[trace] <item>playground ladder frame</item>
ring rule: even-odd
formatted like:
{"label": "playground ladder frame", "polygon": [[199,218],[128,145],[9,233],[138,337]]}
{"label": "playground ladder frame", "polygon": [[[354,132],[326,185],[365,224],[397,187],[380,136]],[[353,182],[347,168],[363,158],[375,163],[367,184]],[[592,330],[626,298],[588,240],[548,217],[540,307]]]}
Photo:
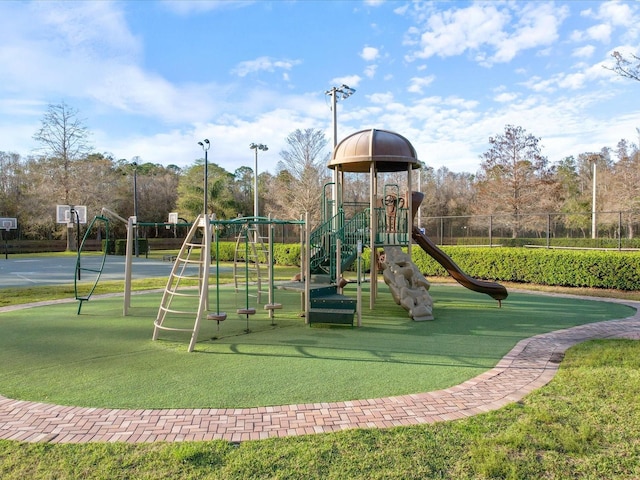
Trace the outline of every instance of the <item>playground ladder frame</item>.
{"label": "playground ladder frame", "polygon": [[[211,259],[211,240],[212,230],[208,216],[201,214],[192,225],[177,256],[167,282],[154,325],[153,341],[157,340],[161,330],[170,331],[191,332],[191,339],[187,351],[192,352],[195,347],[202,321],[206,318],[209,305],[208,293],[209,275]],[[165,325],[168,314],[180,317],[195,317],[193,328],[171,327]],[[172,305],[176,297],[198,297],[198,305],[196,310],[175,308]],[[198,279],[197,292],[193,294],[193,286],[182,286],[184,280],[188,280]],[[198,269],[197,277],[189,274],[187,269],[195,265]],[[202,230],[202,241],[197,243],[196,238],[199,230]]]}

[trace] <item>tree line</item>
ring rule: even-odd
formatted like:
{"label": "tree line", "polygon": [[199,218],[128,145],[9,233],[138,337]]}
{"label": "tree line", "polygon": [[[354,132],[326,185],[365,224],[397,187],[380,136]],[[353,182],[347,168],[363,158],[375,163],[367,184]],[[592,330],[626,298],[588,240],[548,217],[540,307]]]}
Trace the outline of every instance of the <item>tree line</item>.
{"label": "tree line", "polygon": [[[190,166],[160,165],[139,158],[115,159],[111,154],[93,152],[88,142],[90,134],[76,110],[64,104],[49,106],[34,137],[39,148],[29,155],[0,151],[0,217],[18,218],[20,238],[29,239],[54,239],[67,237],[66,225],[56,225],[55,208],[57,204],[86,205],[90,219],[105,207],[126,217],[134,214],[134,177],[136,186],[138,221],[160,223],[167,221],[169,212],[176,212],[189,222],[202,212],[204,192],[204,158],[197,158]],[[524,230],[536,229],[540,219],[526,214],[549,212],[576,213],[573,227],[588,234],[589,218],[584,215],[592,207],[593,175],[597,171],[596,199],[599,211],[624,211],[628,237],[633,237],[640,214],[640,150],[638,145],[622,138],[615,147],[604,147],[598,152],[584,152],[552,162],[544,155],[541,139],[519,126],[506,125],[504,131],[489,139],[487,151],[481,155],[479,171],[475,173],[455,173],[444,167],[437,169],[421,164],[419,189],[426,194],[422,209],[424,216],[497,215],[498,221],[515,238]],[[298,129],[287,136],[275,173],[263,172],[258,176],[259,214],[281,219],[299,219],[306,210],[315,226],[320,220],[325,184],[331,180],[327,166],[330,153],[324,133],[316,129]],[[253,169],[244,165],[231,173],[215,163],[208,163],[208,212],[224,219],[253,215]],[[368,203],[368,175],[346,174],[343,198],[350,203]],[[406,174],[383,174],[379,184],[392,183],[404,188]],[[165,229],[154,229],[148,236],[166,235]]]}

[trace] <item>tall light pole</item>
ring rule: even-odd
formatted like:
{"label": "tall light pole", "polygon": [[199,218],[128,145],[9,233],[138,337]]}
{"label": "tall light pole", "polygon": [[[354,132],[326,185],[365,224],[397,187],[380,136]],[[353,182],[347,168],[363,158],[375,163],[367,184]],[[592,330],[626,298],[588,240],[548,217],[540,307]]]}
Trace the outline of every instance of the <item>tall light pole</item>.
{"label": "tall light pole", "polygon": [[251,143],[249,148],[255,151],[254,170],[254,218],[259,216],[259,210],[258,199],[259,201],[258,192],[258,150],[267,151],[268,149],[267,145],[261,144]]}
{"label": "tall light pole", "polygon": [[208,151],[210,147],[210,143],[208,139],[204,139],[204,140],[197,143],[202,147],[205,154],[204,169],[204,192],[203,207],[205,218],[208,214]]}
{"label": "tall light pole", "polygon": [[[338,99],[345,100],[353,94],[356,90],[344,84],[338,87],[333,87],[324,93],[331,97],[332,122],[333,136],[333,149],[334,153],[337,145],[337,103]],[[336,218],[338,214],[341,201],[341,179],[342,172],[339,172],[339,166],[336,166],[333,170],[332,178],[333,182],[333,190],[332,194],[333,200],[332,217]],[[341,241],[338,237],[336,240],[336,251],[335,255],[336,269],[336,281],[339,282],[342,275],[341,269],[342,255],[342,248]],[[334,225],[334,228],[340,228],[340,225]],[[337,292],[341,293],[343,289],[339,288]]]}
{"label": "tall light pole", "polygon": [[[422,190],[422,185],[421,178],[422,166],[421,164],[418,170],[418,190],[421,194]],[[419,206],[418,205],[417,216],[417,225],[420,230],[421,228],[421,202]]]}
{"label": "tall light pole", "polygon": [[137,184],[137,174],[138,164],[135,160],[132,164],[134,173],[133,180],[133,187],[134,193],[133,197],[134,209],[135,222],[134,231],[134,248],[135,256],[139,257],[138,232],[138,226],[137,228],[138,221],[138,217]]}
{"label": "tall light pole", "polygon": [[597,173],[597,156],[592,156],[593,168],[593,180],[592,203],[592,239],[597,239],[597,232],[596,209],[596,189],[597,179],[596,181]]}
{"label": "tall light pole", "polygon": [[[340,87],[333,87],[325,92],[325,95],[329,95],[331,98],[332,121],[333,141],[333,150],[337,145],[337,113],[336,109],[338,100],[344,100],[351,96],[356,90],[343,83]],[[338,209],[338,197],[339,193],[338,186],[338,170],[336,167],[333,171],[333,192],[332,194],[334,202],[333,209],[333,216],[337,215]]]}

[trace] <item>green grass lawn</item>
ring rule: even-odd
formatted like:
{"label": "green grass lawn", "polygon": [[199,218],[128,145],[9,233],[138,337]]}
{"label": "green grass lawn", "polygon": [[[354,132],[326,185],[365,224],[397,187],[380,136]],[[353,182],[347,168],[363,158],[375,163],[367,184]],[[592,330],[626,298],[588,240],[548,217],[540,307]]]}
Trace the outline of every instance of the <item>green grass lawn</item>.
{"label": "green grass lawn", "polygon": [[[151,392],[159,403],[193,406],[175,393],[194,386],[209,393],[201,400],[206,405],[226,401],[214,398],[217,391],[242,387],[237,398],[259,400],[249,386],[280,362],[294,366],[295,384],[306,389],[305,377],[325,363],[333,367],[322,391],[333,390],[335,374],[347,376],[336,384],[336,391],[349,381],[373,379],[371,388],[403,385],[416,390],[429,390],[457,382],[489,367],[521,338],[582,323],[630,315],[630,309],[615,304],[512,293],[501,310],[487,297],[457,287],[436,285],[432,290],[437,321],[414,324],[392,303],[383,285],[376,312],[364,314],[364,328],[308,328],[297,315],[300,302],[296,295],[272,328],[265,314],[250,321],[251,335],[241,332],[247,324],[234,314],[238,301],[234,295],[223,295],[230,317],[218,331],[215,322],[206,326],[194,353],[186,353],[188,335],[164,335],[161,341],[150,342],[159,295],[133,296],[132,316],[122,318],[122,298],[93,298],[77,317],[75,303],[0,313],[0,393],[47,400],[58,396],[75,404],[109,403]],[[0,440],[0,476],[3,480],[140,479],[534,479],[640,479],[640,417],[637,406],[640,395],[640,341],[588,341],[569,350],[551,384],[500,410],[454,422],[385,429],[359,429],[329,434],[273,439],[232,444],[224,441],[138,444],[29,444]],[[73,286],[18,289],[3,289],[0,303],[10,304],[73,296]],[[163,287],[163,279],[135,281],[135,289]],[[121,291],[121,283],[101,284],[102,293]],[[237,376],[237,381],[221,384],[219,376]],[[614,292],[570,290],[583,294],[610,294]],[[295,395],[290,384],[276,392]],[[266,395],[261,402],[281,402]],[[152,377],[142,388],[134,383]],[[281,292],[277,301],[288,300]],[[346,396],[353,395],[351,384]]]}
{"label": "green grass lawn", "polygon": [[[325,402],[390,396],[434,390],[456,385],[493,367],[519,340],[540,333],[581,324],[632,315],[632,308],[613,303],[515,293],[501,307],[488,297],[452,285],[432,287],[436,321],[412,322],[382,285],[375,310],[364,309],[363,327],[308,327],[300,316],[300,299],[298,293],[278,291],[276,300],[284,304],[273,327],[264,309],[248,320],[234,312],[245,305],[245,296],[226,286],[221,293],[222,309],[230,315],[219,327],[214,321],[203,326],[195,352],[187,353],[188,333],[161,332],[160,341],[150,341],[161,294],[133,295],[130,316],[122,317],[122,298],[96,298],[85,304],[79,316],[75,303],[44,306],[0,314],[0,365],[0,392],[7,397],[77,406],[132,408],[235,408],[297,403]],[[165,325],[192,328],[194,318],[180,320],[169,317]],[[215,295],[211,295],[211,309],[215,311]],[[353,285],[345,293],[354,294]]]}
{"label": "green grass lawn", "polygon": [[570,349],[551,383],[518,402],[496,411],[458,421],[399,428],[351,430],[337,433],[246,442],[237,445],[222,441],[174,443],[128,444],[27,444],[0,440],[0,476],[3,480],[140,479],[313,479],[332,480],[355,479],[595,479],[622,480],[640,478],[640,417],[636,406],[640,391],[640,341],[589,341]]}

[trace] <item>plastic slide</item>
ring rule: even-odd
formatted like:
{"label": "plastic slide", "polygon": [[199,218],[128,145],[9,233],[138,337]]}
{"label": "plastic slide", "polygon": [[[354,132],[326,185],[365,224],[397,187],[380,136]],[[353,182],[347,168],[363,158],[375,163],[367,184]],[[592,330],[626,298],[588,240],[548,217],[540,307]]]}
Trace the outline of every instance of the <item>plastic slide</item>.
{"label": "plastic slide", "polygon": [[425,235],[415,226],[412,232],[412,237],[421,248],[447,270],[450,275],[461,285],[473,291],[486,294],[500,302],[508,297],[508,293],[505,287],[498,283],[479,280],[473,278],[464,273],[452,259],[444,252],[440,249]]}

